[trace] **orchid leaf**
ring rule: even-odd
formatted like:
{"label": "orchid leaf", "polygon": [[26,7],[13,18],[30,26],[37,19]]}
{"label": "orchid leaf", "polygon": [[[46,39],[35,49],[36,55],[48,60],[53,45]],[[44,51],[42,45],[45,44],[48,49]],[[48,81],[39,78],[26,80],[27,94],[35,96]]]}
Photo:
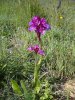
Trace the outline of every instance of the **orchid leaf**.
{"label": "orchid leaf", "polygon": [[15,80],[11,80],[12,87],[15,93],[19,95],[23,95],[22,94],[20,87]]}

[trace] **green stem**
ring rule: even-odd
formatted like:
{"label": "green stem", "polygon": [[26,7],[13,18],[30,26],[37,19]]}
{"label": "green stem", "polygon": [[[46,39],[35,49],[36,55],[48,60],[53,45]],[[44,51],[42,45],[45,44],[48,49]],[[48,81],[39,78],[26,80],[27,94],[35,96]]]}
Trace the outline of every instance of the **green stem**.
{"label": "green stem", "polygon": [[37,89],[36,91],[37,86],[39,83],[39,78],[38,73],[39,75],[39,69],[41,61],[41,58],[38,62],[37,56],[36,54],[35,64],[34,75],[34,81],[33,79],[34,83],[34,99],[32,100],[36,100],[36,99],[38,96]]}
{"label": "green stem", "polygon": [[34,82],[35,88],[38,80],[38,71],[39,69],[37,65],[37,54],[36,56],[35,63],[34,76]]}

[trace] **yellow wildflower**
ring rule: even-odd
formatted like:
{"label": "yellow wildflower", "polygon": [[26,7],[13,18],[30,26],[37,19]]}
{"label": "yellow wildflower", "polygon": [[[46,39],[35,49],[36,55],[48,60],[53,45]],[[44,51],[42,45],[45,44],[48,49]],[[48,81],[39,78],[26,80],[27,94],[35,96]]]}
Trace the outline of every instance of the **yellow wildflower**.
{"label": "yellow wildflower", "polygon": [[61,16],[58,18],[63,19],[63,17]]}

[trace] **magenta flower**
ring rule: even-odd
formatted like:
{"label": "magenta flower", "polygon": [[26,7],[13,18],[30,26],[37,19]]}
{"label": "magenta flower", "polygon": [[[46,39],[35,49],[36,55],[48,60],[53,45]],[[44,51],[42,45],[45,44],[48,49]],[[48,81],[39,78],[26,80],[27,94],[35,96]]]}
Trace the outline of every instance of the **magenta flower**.
{"label": "magenta flower", "polygon": [[40,36],[45,34],[46,30],[47,30],[51,29],[50,25],[49,25],[45,19],[46,18],[41,18],[38,16],[34,16],[30,22],[29,23],[29,28],[27,28],[31,31],[35,31],[37,34],[38,39],[41,40],[40,37]]}
{"label": "magenta flower", "polygon": [[28,50],[36,53],[37,54],[44,55],[44,51],[40,49],[41,48],[37,45],[33,45],[35,46],[30,46],[28,49]]}

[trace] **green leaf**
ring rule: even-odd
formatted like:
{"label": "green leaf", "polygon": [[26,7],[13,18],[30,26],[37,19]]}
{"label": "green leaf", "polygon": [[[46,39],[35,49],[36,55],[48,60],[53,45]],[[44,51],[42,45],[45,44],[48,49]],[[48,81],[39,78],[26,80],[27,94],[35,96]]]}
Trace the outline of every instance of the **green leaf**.
{"label": "green leaf", "polygon": [[39,79],[38,81],[35,88],[35,92],[38,94],[40,90],[41,85]]}
{"label": "green leaf", "polygon": [[25,86],[25,82],[24,84],[23,80],[20,81],[21,85],[21,86],[25,95],[29,94],[28,93],[26,87]]}
{"label": "green leaf", "polygon": [[23,89],[25,100],[33,100],[32,95],[33,94],[27,91],[29,90],[27,90],[24,82],[23,81],[23,80],[20,81],[21,85],[22,89]]}
{"label": "green leaf", "polygon": [[22,94],[20,87],[15,80],[11,80],[12,87],[15,93],[19,95],[23,95]]}
{"label": "green leaf", "polygon": [[24,98],[27,100],[31,100],[31,96],[28,92],[26,88],[25,83],[24,84],[23,80],[20,81],[21,85],[21,86],[23,90],[24,94]]}

